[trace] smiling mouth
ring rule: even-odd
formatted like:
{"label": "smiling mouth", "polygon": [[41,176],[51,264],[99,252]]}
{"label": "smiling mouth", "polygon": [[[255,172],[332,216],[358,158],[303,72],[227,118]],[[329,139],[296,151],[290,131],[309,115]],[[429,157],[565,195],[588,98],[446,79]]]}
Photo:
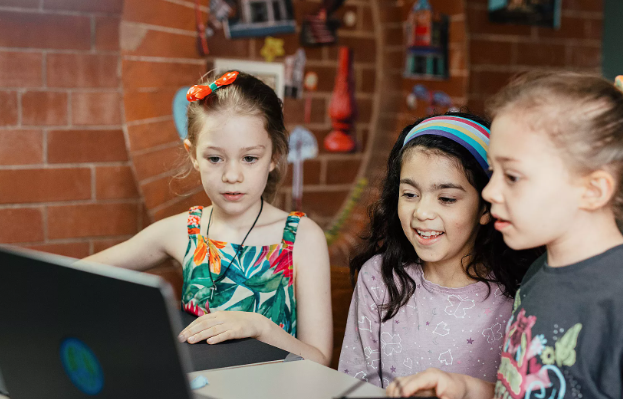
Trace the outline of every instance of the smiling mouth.
{"label": "smiling mouth", "polygon": [[436,238],[446,233],[439,231],[434,231],[430,230],[426,231],[415,229],[415,230],[419,236],[425,239],[429,239]]}

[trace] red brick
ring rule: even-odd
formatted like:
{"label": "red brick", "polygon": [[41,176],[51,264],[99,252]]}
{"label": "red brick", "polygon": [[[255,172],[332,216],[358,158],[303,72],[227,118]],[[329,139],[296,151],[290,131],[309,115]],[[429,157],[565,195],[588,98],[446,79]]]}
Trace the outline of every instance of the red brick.
{"label": "red brick", "polygon": [[347,184],[355,182],[355,180],[359,172],[361,165],[361,159],[353,159],[351,160],[329,160],[327,164],[326,180],[327,184]]}
{"label": "red brick", "polygon": [[356,82],[357,92],[368,93],[375,93],[376,85],[376,69],[362,69],[360,74],[361,80]]}
{"label": "red brick", "polygon": [[586,28],[586,39],[601,40],[603,35],[603,20],[599,19],[592,19],[588,20]]}
{"label": "red brick", "polygon": [[0,52],[0,86],[7,87],[37,87],[42,85],[42,56],[40,53],[20,52]]}
{"label": "red brick", "polygon": [[103,239],[101,240],[93,240],[93,253],[97,253],[114,246],[127,240],[123,239]]}
{"label": "red brick", "polygon": [[73,16],[36,13],[27,13],[4,11],[0,11],[0,47],[22,47],[56,49],[68,49],[89,50],[91,46],[91,18],[84,16]]}
{"label": "red brick", "polygon": [[303,212],[306,212],[311,218],[318,217],[334,217],[342,206],[349,194],[349,191],[327,191],[323,192],[305,192],[302,201],[302,206]]}
{"label": "red brick", "polygon": [[0,203],[22,203],[45,202],[73,200],[82,200],[91,198],[91,171],[87,168],[64,168],[62,169],[30,169],[0,170]]}
{"label": "red brick", "polygon": [[12,209],[0,209],[0,242],[5,243],[32,242],[40,241],[44,239],[42,214],[40,209],[32,208],[16,208]]}
{"label": "red brick", "polygon": [[[312,159],[313,160],[305,160],[303,163],[303,185],[315,185],[320,184],[321,165],[321,161]],[[288,167],[287,173],[282,182],[282,186],[287,187],[292,187],[293,171],[293,164],[289,164]]]}
{"label": "red brick", "polygon": [[0,91],[0,125],[10,126],[11,125],[16,125],[18,121],[18,107],[17,92]]}
{"label": "red brick", "polygon": [[121,124],[121,98],[118,92],[83,93],[77,92],[72,94],[72,122],[76,125],[117,125]]}
{"label": "red brick", "polygon": [[379,12],[380,22],[384,23],[403,22],[404,18],[403,11],[402,7],[388,4],[386,3],[380,3],[379,6]]}
{"label": "red brick", "polygon": [[[256,40],[255,47],[258,48],[262,48],[263,39],[260,44],[260,39],[243,39],[245,38],[231,40],[226,38],[222,29],[219,30],[216,30],[214,36],[208,39],[208,47],[210,52],[210,56],[230,58],[234,53],[236,57],[245,58],[251,56],[250,51],[250,42]],[[193,58],[199,58],[196,50]],[[285,39],[285,35],[279,38]]]}
{"label": "red brick", "polygon": [[30,91],[22,94],[22,125],[63,125],[67,124],[67,94],[59,92],[50,92]]}
{"label": "red brick", "polygon": [[469,45],[470,49],[470,62],[474,65],[492,64],[493,65],[510,65],[512,62],[512,49],[515,44],[507,42],[498,42],[486,40],[472,40]]}
{"label": "red brick", "polygon": [[577,39],[587,39],[586,27],[589,22],[588,19],[577,17],[562,16],[561,21],[560,28],[556,29],[544,27],[536,27],[537,34],[539,38],[554,38]]}
{"label": "red brick", "polygon": [[403,48],[399,50],[385,51],[382,57],[383,63],[383,68],[390,69],[403,69],[405,62],[405,52]]}
{"label": "red brick", "polygon": [[[133,22],[138,22],[166,27],[195,31],[195,9],[162,0],[151,0],[148,7],[146,7],[144,1],[136,0],[126,0],[123,15],[124,21]],[[202,16],[202,21],[206,20],[205,12]]]}
{"label": "red brick", "polygon": [[493,23],[489,21],[488,13],[487,9],[468,7],[467,8],[467,31],[471,34],[494,34],[520,36],[530,36],[532,26],[522,25]]}
{"label": "red brick", "polygon": [[[145,35],[139,45],[134,48],[124,50],[124,55],[135,55],[159,57],[194,58],[198,57],[196,42],[196,37],[167,32],[163,32],[152,30],[147,30]],[[234,48],[231,52],[236,55],[240,54],[237,50],[242,50],[242,54],[248,54],[248,44],[241,46],[237,41],[229,41]],[[211,54],[215,51],[216,45],[214,40],[210,37],[209,44]],[[195,79],[187,83],[194,83]]]}
{"label": "red brick", "polygon": [[0,0],[0,6],[7,7],[32,8],[39,8],[39,6],[40,0]]}
{"label": "red brick", "polygon": [[339,37],[339,46],[335,46],[329,47],[329,57],[333,59],[338,59],[338,49],[343,46],[348,47],[352,49],[353,59],[353,63],[376,63],[377,54],[376,53],[376,40],[374,39],[350,37]]}
{"label": "red brick", "polygon": [[433,10],[436,12],[448,15],[456,15],[464,13],[464,1],[448,0],[434,0],[432,3]]}
{"label": "red brick", "polygon": [[189,86],[195,83],[205,72],[205,65],[174,63],[135,61],[124,60],[122,64],[123,74],[123,81],[124,87],[132,89],[150,87],[164,87],[171,86],[177,88],[181,86]]}
{"label": "red brick", "polygon": [[561,67],[565,65],[566,49],[564,45],[535,43],[517,43],[517,57],[516,64],[520,65],[537,66],[541,67],[548,66]]}
{"label": "red brick", "polygon": [[460,46],[460,48],[458,49],[451,50],[449,54],[450,59],[449,63],[450,75],[452,77],[455,70],[466,70],[466,53],[465,46]]}
{"label": "red brick", "polygon": [[[345,24],[344,19],[345,14],[349,12],[353,12],[358,18],[359,16],[358,7],[354,5],[345,4],[336,10],[331,16],[335,18],[340,22],[340,30],[347,31],[353,31],[357,30],[359,20],[351,27],[349,27]],[[372,25],[368,28],[374,29]],[[339,35],[339,30],[338,33]]]}
{"label": "red brick", "polygon": [[494,94],[509,82],[514,73],[510,72],[477,71],[472,71],[469,86],[470,84],[470,94],[480,94],[489,95]]}
{"label": "red brick", "polygon": [[318,78],[317,92],[326,92],[330,93],[333,91],[335,80],[337,73],[337,67],[313,66],[315,67],[307,67],[305,72],[312,72],[317,73]]}
{"label": "red brick", "polygon": [[592,12],[603,12],[604,8],[604,4],[603,0],[565,0],[562,4],[563,10],[585,11]]}
{"label": "red brick", "polygon": [[95,1],[73,0],[43,0],[43,6],[45,10],[57,10],[72,11],[95,12],[113,13],[120,14],[123,9],[123,0],[99,0]]}
{"label": "red brick", "polygon": [[141,189],[143,193],[145,205],[148,209],[152,209],[179,196],[173,191],[171,184],[171,176],[166,176],[142,185]]}
{"label": "red brick", "polygon": [[575,45],[570,47],[571,52],[569,66],[584,68],[599,68],[601,65],[601,48],[597,47],[591,47]]}
{"label": "red brick", "polygon": [[115,51],[119,50],[119,38],[120,18],[116,17],[105,17],[95,17],[95,48],[98,50],[102,50]]}
{"label": "red brick", "polygon": [[33,130],[0,130],[0,165],[15,165],[38,164],[43,162],[43,135],[41,131]]}
{"label": "red brick", "polygon": [[111,87],[118,87],[120,82],[117,76],[117,69],[119,57],[115,55],[75,54],[49,54],[47,57],[47,85],[50,87],[71,87],[88,88]]}
{"label": "red brick", "polygon": [[181,162],[186,155],[180,142],[180,147],[172,147],[133,156],[133,161],[137,178],[139,182],[145,179],[170,171],[175,168],[177,164]]}
{"label": "red brick", "polygon": [[[284,103],[284,120],[286,124],[305,123],[304,117],[306,100],[301,100],[289,98],[285,98]],[[313,98],[311,105],[311,119],[310,123],[321,123],[325,122],[327,113],[326,102],[323,98]]]}
{"label": "red brick", "polygon": [[157,221],[167,217],[188,211],[190,207],[199,205],[204,206],[209,206],[211,203],[205,191],[201,191],[189,197],[180,197],[179,201],[172,204],[155,212],[153,215],[154,220]]}
{"label": "red brick", "polygon": [[136,234],[137,228],[138,205],[130,203],[122,204],[93,204],[62,206],[49,206],[48,211],[48,239],[60,239],[84,237],[93,237],[127,235]]}
{"label": "red brick", "polygon": [[128,126],[129,143],[131,151],[136,151],[174,142],[178,142],[180,138],[178,134],[173,120],[167,120],[165,121],[161,121]]}
{"label": "red brick", "polygon": [[49,132],[47,140],[48,158],[48,163],[69,163],[92,162],[102,162],[125,161],[128,159],[123,132],[119,130],[59,130]]}
{"label": "red brick", "polygon": [[359,24],[360,28],[364,30],[373,30],[376,25],[373,16],[371,7],[362,7],[363,11],[363,16]]}
{"label": "red brick", "polygon": [[147,92],[129,91],[125,91],[124,96],[125,116],[126,122],[172,115],[172,101],[177,89],[162,89]]}
{"label": "red brick", "polygon": [[138,193],[136,183],[130,166],[112,166],[108,167],[96,167],[96,199],[119,199],[138,198]]}
{"label": "red brick", "polygon": [[384,45],[390,45],[394,46],[399,45],[403,45],[405,42],[404,31],[404,27],[395,27],[383,27],[384,41]]}
{"label": "red brick", "polygon": [[30,245],[26,246],[26,248],[59,255],[75,258],[79,259],[84,258],[90,255],[89,250],[89,242],[75,242],[73,243],[58,243],[42,244]]}
{"label": "red brick", "polygon": [[[467,86],[467,78],[463,77],[451,77],[450,79],[429,81],[425,82],[425,87],[430,91],[442,91],[452,97],[461,97],[465,95]],[[416,79],[404,79],[402,83],[403,87],[402,91],[405,95],[411,92],[415,84],[421,83],[421,81]]]}
{"label": "red brick", "polygon": [[459,44],[465,44],[467,36],[466,35],[466,24],[465,20],[458,20],[456,21],[450,21],[449,26],[449,42],[452,44],[458,43]]}
{"label": "red brick", "polygon": [[356,100],[357,106],[357,117],[356,121],[360,123],[368,123],[371,121],[373,110],[373,103],[372,99],[362,99],[360,98]]}

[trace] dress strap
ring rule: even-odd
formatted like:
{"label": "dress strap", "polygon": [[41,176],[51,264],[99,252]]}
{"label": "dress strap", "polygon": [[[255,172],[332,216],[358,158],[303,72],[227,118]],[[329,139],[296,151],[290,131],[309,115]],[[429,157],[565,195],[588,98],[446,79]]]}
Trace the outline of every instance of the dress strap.
{"label": "dress strap", "polygon": [[284,244],[292,244],[295,242],[297,230],[299,225],[300,219],[307,215],[302,212],[292,212],[288,215],[285,226],[282,240],[283,240]]}
{"label": "dress strap", "polygon": [[189,236],[196,235],[200,234],[200,226],[203,208],[203,206],[194,206],[189,209],[187,224],[188,234]]}

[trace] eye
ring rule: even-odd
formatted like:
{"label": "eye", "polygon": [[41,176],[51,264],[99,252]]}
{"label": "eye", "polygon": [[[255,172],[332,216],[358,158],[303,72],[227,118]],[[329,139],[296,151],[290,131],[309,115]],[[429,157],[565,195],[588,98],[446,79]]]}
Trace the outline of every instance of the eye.
{"label": "eye", "polygon": [[256,156],[246,156],[243,158],[244,162],[251,163],[256,163],[259,158]]}
{"label": "eye", "polygon": [[417,196],[417,194],[408,192],[406,192],[401,195],[401,196],[409,199],[416,198]]}
{"label": "eye", "polygon": [[209,156],[205,158],[211,163],[217,163],[221,161],[221,158],[216,156]]}
{"label": "eye", "polygon": [[519,177],[508,173],[504,175],[506,176],[505,177],[508,182],[512,184],[517,182],[519,181]]}
{"label": "eye", "polygon": [[439,198],[440,202],[441,202],[445,204],[452,204],[456,202],[458,200],[454,198],[445,197],[441,197]]}

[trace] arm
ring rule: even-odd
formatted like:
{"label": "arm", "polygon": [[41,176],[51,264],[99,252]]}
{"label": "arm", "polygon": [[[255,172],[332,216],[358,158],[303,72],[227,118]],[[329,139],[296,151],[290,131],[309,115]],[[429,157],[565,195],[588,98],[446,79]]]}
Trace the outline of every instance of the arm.
{"label": "arm", "polygon": [[396,378],[387,388],[387,394],[391,397],[402,397],[411,396],[417,393],[420,396],[435,396],[441,399],[482,399],[493,398],[494,394],[494,384],[475,378],[465,375],[445,372],[437,369],[431,368],[423,372],[409,376]]}
{"label": "arm", "polygon": [[330,286],[330,273],[327,244],[323,231],[311,220],[302,218],[299,226],[293,254],[296,274],[295,283],[297,310],[297,323],[298,339],[289,334],[268,318],[258,313],[238,311],[219,311],[202,316],[185,328],[178,337],[181,342],[195,343],[204,340],[211,344],[238,338],[251,337],[327,366],[330,362],[332,351],[332,316]]}
{"label": "arm", "polygon": [[360,272],[351,303],[346,328],[344,340],[341,352],[338,370],[378,386],[382,386],[379,331],[381,320],[381,314],[369,285],[369,276],[363,272],[367,269],[365,266]]}
{"label": "arm", "polygon": [[186,212],[157,222],[149,226],[128,240],[84,259],[86,261],[142,271],[159,264],[171,256],[181,263],[183,256],[183,252],[187,245],[186,224]]}

